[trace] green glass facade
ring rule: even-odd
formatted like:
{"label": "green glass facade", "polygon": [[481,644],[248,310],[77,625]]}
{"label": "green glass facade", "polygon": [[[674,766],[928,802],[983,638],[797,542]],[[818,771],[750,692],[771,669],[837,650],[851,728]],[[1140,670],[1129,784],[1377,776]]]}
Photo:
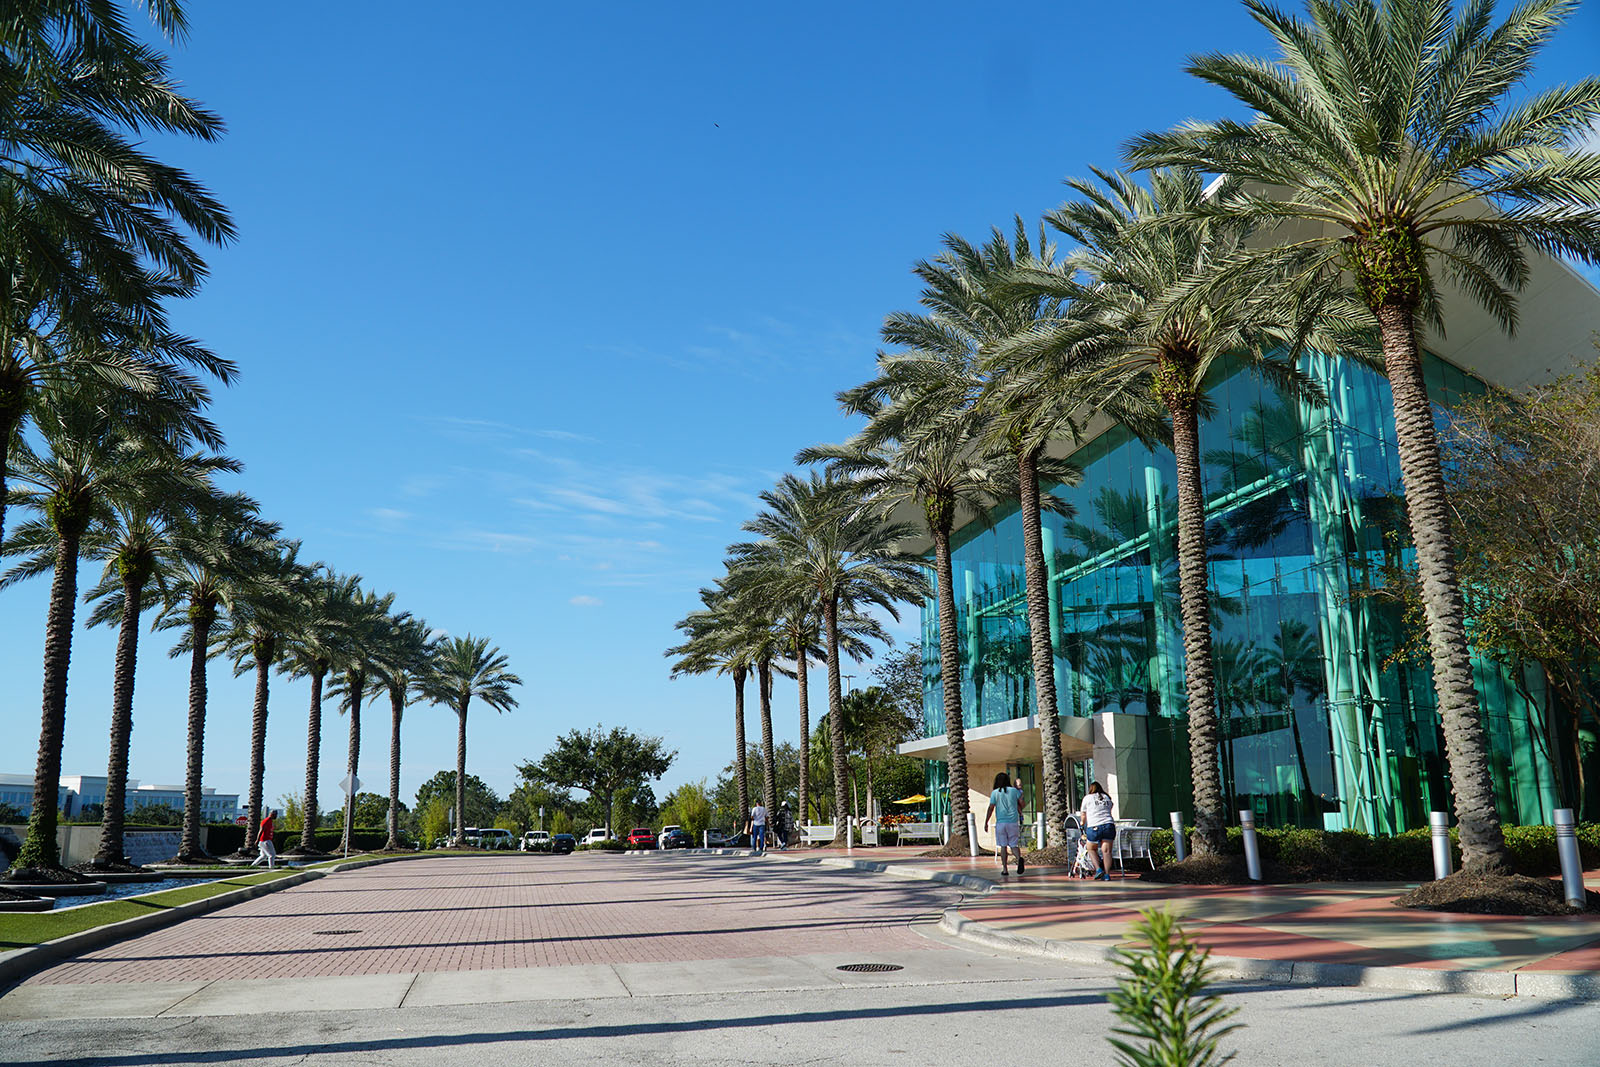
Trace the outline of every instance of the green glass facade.
{"label": "green glass facade", "polygon": [[[1386,380],[1354,362],[1318,354],[1301,363],[1328,396],[1325,406],[1283,396],[1248,371],[1224,367],[1208,392],[1213,408],[1201,427],[1223,776],[1228,812],[1252,808],[1263,825],[1295,825],[1389,833],[1426,825],[1429,810],[1449,810],[1449,780],[1428,670],[1393,656],[1401,632],[1397,608],[1372,593],[1395,552],[1401,485]],[[1053,489],[1071,513],[1043,516],[1055,680],[1064,717],[1116,712],[1144,718],[1152,811],[1191,810],[1175,551],[1175,470],[1172,456],[1113,429],[1086,445],[1073,457],[1085,473],[1081,485]],[[1034,705],[1023,583],[1020,519],[1013,508],[996,511],[992,527],[971,524],[959,535],[953,561],[964,715],[967,728],[1028,716]],[[1539,724],[1542,678],[1482,660],[1477,666],[1501,814],[1508,822],[1547,822],[1556,802]],[[931,601],[923,612],[926,736],[944,734],[936,612]],[[1430,394],[1441,408],[1484,387],[1465,373],[1430,356],[1426,363]],[[940,797],[946,768],[932,764],[929,793]]]}

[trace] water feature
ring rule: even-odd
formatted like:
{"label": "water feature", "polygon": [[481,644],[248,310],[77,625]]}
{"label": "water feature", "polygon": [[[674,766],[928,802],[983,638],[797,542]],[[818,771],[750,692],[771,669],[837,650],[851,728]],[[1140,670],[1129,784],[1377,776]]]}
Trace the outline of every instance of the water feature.
{"label": "water feature", "polygon": [[125,831],[124,836],[124,853],[133,864],[140,865],[171,860],[177,854],[182,834],[177,830],[161,830],[157,831]]}
{"label": "water feature", "polygon": [[178,887],[204,884],[231,876],[231,873],[220,873],[215,877],[206,878],[202,877],[169,878],[151,882],[123,882],[109,884],[105,893],[90,895],[57,896],[54,912],[66,908],[109,900],[157,892]]}

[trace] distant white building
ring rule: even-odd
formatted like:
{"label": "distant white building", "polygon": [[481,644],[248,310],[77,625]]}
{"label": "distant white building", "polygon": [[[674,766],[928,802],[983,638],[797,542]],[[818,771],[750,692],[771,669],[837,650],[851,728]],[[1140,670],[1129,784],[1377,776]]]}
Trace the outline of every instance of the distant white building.
{"label": "distant white building", "polygon": [[[64,775],[60,778],[57,806],[70,818],[79,814],[86,805],[104,805],[107,783],[106,776]],[[178,811],[185,810],[184,789],[181,785],[141,785],[137,779],[128,779],[124,808],[130,813],[143,806],[166,806]],[[0,774],[0,801],[20,810],[24,816],[31,815],[34,779],[32,775]],[[202,786],[201,814],[204,821],[232,821],[241,814],[238,794],[219,793],[212,787]]]}

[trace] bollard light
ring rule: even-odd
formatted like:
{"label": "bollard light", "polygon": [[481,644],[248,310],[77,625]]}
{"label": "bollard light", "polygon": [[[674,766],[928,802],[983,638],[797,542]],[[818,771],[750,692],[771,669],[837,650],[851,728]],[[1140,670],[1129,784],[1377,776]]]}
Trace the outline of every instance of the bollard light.
{"label": "bollard light", "polygon": [[1447,812],[1430,812],[1430,831],[1434,871],[1436,880],[1441,880],[1450,876],[1453,872],[1453,858],[1449,830],[1449,816]]}
{"label": "bollard light", "polygon": [[1181,862],[1186,859],[1187,855],[1186,839],[1184,834],[1182,812],[1169,812],[1171,825],[1174,837],[1174,848],[1177,861]]}
{"label": "bollard light", "polygon": [[975,813],[969,809],[966,816],[967,822],[967,830],[969,841],[969,856],[975,858],[978,854],[977,830]]}
{"label": "bollard light", "polygon": [[1045,846],[1045,831],[1044,814],[1041,812],[1036,814],[1035,826],[1036,848],[1042,850]]}
{"label": "bollard light", "polygon": [[1574,809],[1556,809],[1554,816],[1557,850],[1560,863],[1565,901],[1570,905],[1581,907],[1585,904],[1585,892],[1579,848],[1575,835],[1575,816]]}
{"label": "bollard light", "polygon": [[1256,834],[1254,813],[1250,810],[1243,810],[1239,812],[1248,876],[1253,881],[1261,881],[1262,875],[1258,843]]}

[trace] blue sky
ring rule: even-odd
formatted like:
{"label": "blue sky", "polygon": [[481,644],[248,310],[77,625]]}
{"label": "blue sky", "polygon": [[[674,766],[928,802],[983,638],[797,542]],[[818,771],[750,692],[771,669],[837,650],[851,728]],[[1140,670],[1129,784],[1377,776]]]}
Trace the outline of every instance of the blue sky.
{"label": "blue sky", "polygon": [[[193,31],[174,63],[191,92],[226,117],[231,132],[220,144],[163,147],[235,211],[240,241],[209,255],[214,275],[201,296],[174,311],[176,323],[242,365],[242,381],[218,397],[214,412],[247,471],[237,480],[312,558],[357,574],[442,630],[490,635],[527,682],[509,715],[479,709],[469,728],[469,769],[505,794],[519,761],[540,756],[559,732],[600,722],[663,735],[680,754],[661,789],[715,773],[731,758],[731,685],[721,678],[668,681],[663,651],[766,489],[803,446],[849,434],[832,396],[868,375],[883,315],[915,303],[910,263],[937,252],[942,232],[979,236],[1019,212],[1031,218],[1061,201],[1060,178],[1115,163],[1131,133],[1228,111],[1228,100],[1181,72],[1185,54],[1210,50],[1266,52],[1265,37],[1232,0],[1197,3],[968,5],[492,5],[443,20],[438,5],[192,6]],[[33,769],[46,586],[42,578],[0,594],[0,673],[6,725],[0,772]],[[138,682],[131,773],[147,783],[182,781],[186,675],[161,634],[146,637]],[[80,631],[73,657],[64,772],[105,773],[112,635]],[[213,665],[205,782],[245,790],[251,683]],[[306,685],[274,682],[266,790],[269,799],[302,787]],[[454,716],[420,706],[406,720],[403,797],[454,760]],[[1600,5],[1589,4],[1546,55],[1541,83],[1592,74],[1600,44]],[[387,708],[365,713],[364,778],[387,779]],[[324,730],[324,797],[343,773],[344,721],[330,713]],[[795,738],[793,685],[778,684],[774,712],[779,738]]]}

